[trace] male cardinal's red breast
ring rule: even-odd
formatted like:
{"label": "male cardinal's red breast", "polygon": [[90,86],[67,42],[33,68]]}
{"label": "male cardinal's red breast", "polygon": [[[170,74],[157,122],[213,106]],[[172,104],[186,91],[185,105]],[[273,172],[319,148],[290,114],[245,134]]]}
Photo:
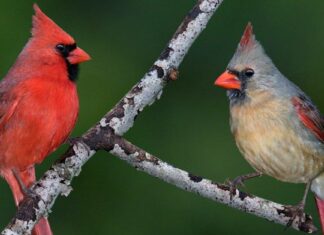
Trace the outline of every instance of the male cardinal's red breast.
{"label": "male cardinal's red breast", "polygon": [[321,218],[324,222],[324,170],[324,121],[316,107],[304,92],[280,73],[269,57],[265,53],[262,47],[253,34],[252,26],[249,22],[238,47],[225,72],[215,81],[215,85],[228,89],[227,93],[230,101],[230,118],[231,130],[235,137],[237,146],[245,158],[258,173],[269,175],[279,180],[294,183],[303,183],[307,185],[303,199],[294,211],[300,214],[303,210],[309,186],[316,195]]}
{"label": "male cardinal's red breast", "polygon": [[[15,63],[0,84],[0,173],[8,183],[13,193],[14,199],[17,207],[25,195],[21,183],[28,189],[35,180],[34,164],[42,162],[47,155],[51,153],[63,142],[67,139],[75,124],[78,116],[79,104],[75,81],[78,74],[78,64],[90,59],[89,55],[77,46],[73,38],[63,30],[41,11],[35,3],[34,7],[35,13],[33,19],[32,36],[18,57]],[[45,235],[52,234],[50,227],[46,218],[42,218],[34,228],[33,234]]]}

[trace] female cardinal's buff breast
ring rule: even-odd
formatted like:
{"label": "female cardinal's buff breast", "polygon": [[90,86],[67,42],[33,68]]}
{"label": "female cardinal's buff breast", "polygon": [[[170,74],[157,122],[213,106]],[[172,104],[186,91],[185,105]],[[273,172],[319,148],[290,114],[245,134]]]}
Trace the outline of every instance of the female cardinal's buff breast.
{"label": "female cardinal's buff breast", "polygon": [[[234,135],[237,145],[247,161],[254,167],[256,171],[269,175],[282,181],[297,183],[307,183],[324,170],[324,148],[320,146],[308,132],[295,120],[291,118],[294,108],[289,101],[281,100],[277,100],[270,94],[266,92],[256,92],[259,94],[253,94],[254,98],[241,105],[234,105],[230,108],[231,120],[231,130]],[[296,132],[299,128],[299,133]]]}
{"label": "female cardinal's buff breast", "polygon": [[230,102],[231,129],[240,150],[248,162],[259,172],[264,173],[283,181],[298,183],[307,183],[324,171],[324,122],[317,109],[306,95],[295,85],[283,76],[265,53],[259,42],[255,40],[252,30],[252,26],[248,24],[237,50],[229,64],[227,70],[215,81],[215,85],[227,88]]}
{"label": "female cardinal's buff breast", "polygon": [[39,9],[37,5],[34,5],[35,13],[33,20],[32,36],[15,63],[6,76],[0,83],[0,163],[0,170],[11,169],[24,170],[28,167],[41,162],[48,154],[52,152],[68,137],[74,126],[78,115],[79,105],[75,81],[78,70],[78,64],[90,59],[89,55],[76,46],[74,39],[60,28]]}

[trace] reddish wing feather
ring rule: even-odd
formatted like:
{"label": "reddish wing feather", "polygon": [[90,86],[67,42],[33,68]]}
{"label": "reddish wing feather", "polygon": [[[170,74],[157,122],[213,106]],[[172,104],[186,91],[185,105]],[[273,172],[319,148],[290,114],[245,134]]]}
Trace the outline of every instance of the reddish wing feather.
{"label": "reddish wing feather", "polygon": [[19,103],[19,99],[15,98],[10,98],[6,97],[5,93],[0,92],[0,130],[3,128],[14,112],[16,108],[18,103]]}
{"label": "reddish wing feather", "polygon": [[322,142],[324,143],[324,120],[321,116],[318,110],[306,96],[300,95],[300,96],[292,98],[292,102],[295,108],[299,118],[304,125]]}

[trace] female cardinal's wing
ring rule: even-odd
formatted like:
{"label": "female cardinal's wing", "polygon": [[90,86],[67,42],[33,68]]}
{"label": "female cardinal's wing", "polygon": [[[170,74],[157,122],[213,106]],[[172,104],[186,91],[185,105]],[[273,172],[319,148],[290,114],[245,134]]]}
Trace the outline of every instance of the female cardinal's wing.
{"label": "female cardinal's wing", "polygon": [[310,99],[303,95],[299,95],[292,98],[292,102],[294,106],[298,116],[300,120],[317,138],[319,140],[323,143],[324,143],[324,119],[321,115],[316,107],[311,101]]}

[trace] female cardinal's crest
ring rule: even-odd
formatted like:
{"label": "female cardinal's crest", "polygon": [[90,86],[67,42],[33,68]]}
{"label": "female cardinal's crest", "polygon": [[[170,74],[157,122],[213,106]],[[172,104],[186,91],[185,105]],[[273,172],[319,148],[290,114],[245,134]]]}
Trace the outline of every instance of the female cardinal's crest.
{"label": "female cardinal's crest", "polygon": [[74,42],[73,38],[68,34],[46,15],[40,9],[37,4],[34,4],[33,7],[35,11],[35,15],[33,17],[33,23],[32,34],[34,38],[44,38],[49,40],[53,40],[57,41],[61,43],[65,43],[69,44]]}
{"label": "female cardinal's crest", "polygon": [[240,42],[239,45],[240,45],[240,49],[243,50],[249,48],[254,45],[255,39],[255,37],[253,33],[253,27],[251,23],[252,22],[249,22],[246,27]]}
{"label": "female cardinal's crest", "polygon": [[271,59],[266,55],[261,45],[255,38],[255,36],[253,32],[253,28],[251,23],[249,22],[246,27],[244,31],[243,35],[238,45],[237,49],[228,66],[234,68],[237,66],[241,65],[251,67],[249,68],[255,67],[259,68],[264,67],[265,63],[269,68],[269,64],[274,66],[270,66],[273,68],[276,67],[273,65]]}

